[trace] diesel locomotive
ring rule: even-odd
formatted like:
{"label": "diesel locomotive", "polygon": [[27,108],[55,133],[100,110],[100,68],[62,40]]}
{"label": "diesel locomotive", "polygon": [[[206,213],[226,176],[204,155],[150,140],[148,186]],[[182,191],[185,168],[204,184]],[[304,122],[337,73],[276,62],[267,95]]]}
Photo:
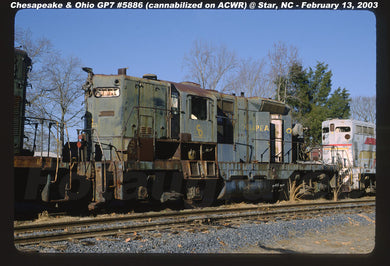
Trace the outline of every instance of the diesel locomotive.
{"label": "diesel locomotive", "polygon": [[175,82],[160,80],[155,74],[146,74],[142,78],[129,76],[123,67],[114,75],[94,74],[92,68],[83,68],[89,75],[82,87],[85,93],[84,128],[77,130],[78,141],[64,143],[62,153],[55,158],[43,155],[32,156],[15,152],[14,160],[16,201],[36,200],[47,203],[88,200],[90,211],[113,200],[127,201],[162,202],[177,200],[184,201],[187,206],[207,206],[218,200],[244,199],[249,201],[272,200],[289,197],[289,184],[294,181],[301,185],[303,193],[311,196],[330,193],[335,180],[341,178],[339,164],[305,160],[302,155],[303,139],[303,127],[299,124],[293,124],[290,108],[285,103],[260,97],[248,97],[202,89],[198,84],[191,82]]}
{"label": "diesel locomotive", "polygon": [[79,131],[79,140],[69,159],[77,164],[75,174],[81,179],[90,180],[93,190],[91,208],[112,199],[121,200],[157,200],[164,202],[168,200],[184,199],[187,204],[201,205],[210,204],[215,200],[242,198],[249,200],[273,200],[283,195],[290,179],[306,182],[305,190],[313,192],[327,192],[329,180],[336,174],[336,167],[318,162],[308,162],[300,161],[300,150],[302,143],[302,127],[298,125],[292,126],[291,109],[282,102],[258,97],[248,97],[224,94],[216,91],[206,90],[191,82],[177,83],[158,79],[156,75],[147,74],[140,78],[128,76],[125,69],[119,69],[117,75],[98,75],[93,73],[92,69],[84,68],[89,77],[83,87],[86,97],[86,111],[84,117],[85,128]]}
{"label": "diesel locomotive", "polygon": [[346,192],[363,190],[367,193],[376,193],[376,127],[374,123],[365,122],[349,119],[330,119],[322,123],[322,159],[325,163],[332,164],[338,163],[341,169],[339,170],[343,173],[342,190]]}

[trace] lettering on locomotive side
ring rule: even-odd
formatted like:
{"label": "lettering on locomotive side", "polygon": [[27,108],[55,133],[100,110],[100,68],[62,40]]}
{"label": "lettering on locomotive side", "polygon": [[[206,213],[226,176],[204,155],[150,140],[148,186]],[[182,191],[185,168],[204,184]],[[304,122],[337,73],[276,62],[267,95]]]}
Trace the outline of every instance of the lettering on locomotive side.
{"label": "lettering on locomotive side", "polygon": [[270,131],[269,129],[269,125],[253,125],[253,127],[250,123],[249,125],[248,123],[247,130],[252,131],[256,131],[261,132]]}
{"label": "lettering on locomotive side", "polygon": [[198,137],[203,138],[203,129],[202,131],[201,127],[199,123],[196,127]]}

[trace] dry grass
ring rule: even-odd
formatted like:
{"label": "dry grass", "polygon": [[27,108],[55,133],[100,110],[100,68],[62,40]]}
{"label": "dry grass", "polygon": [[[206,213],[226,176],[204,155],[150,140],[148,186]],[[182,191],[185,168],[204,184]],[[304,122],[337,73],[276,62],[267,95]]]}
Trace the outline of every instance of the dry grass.
{"label": "dry grass", "polygon": [[303,195],[303,191],[300,190],[304,187],[304,183],[299,184],[297,187],[295,179],[292,183],[290,179],[289,181],[289,201],[296,201],[300,199]]}

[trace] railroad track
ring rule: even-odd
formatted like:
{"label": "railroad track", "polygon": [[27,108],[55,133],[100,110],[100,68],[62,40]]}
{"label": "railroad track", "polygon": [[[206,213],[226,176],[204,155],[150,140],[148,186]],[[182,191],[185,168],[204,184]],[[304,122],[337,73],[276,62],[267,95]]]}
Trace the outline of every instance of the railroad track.
{"label": "railroad track", "polygon": [[375,199],[366,199],[362,200],[347,200],[335,202],[308,202],[292,204],[266,205],[232,208],[212,208],[202,209],[140,214],[132,214],[113,217],[87,218],[87,219],[70,221],[20,225],[14,226],[14,242],[18,245],[34,244],[34,243],[59,241],[92,237],[106,235],[125,234],[145,230],[159,230],[185,224],[203,223],[207,224],[211,224],[216,221],[223,220],[257,217],[258,219],[268,220],[272,217],[295,217],[305,215],[321,214],[325,212],[350,209],[363,208],[371,208],[375,206]]}

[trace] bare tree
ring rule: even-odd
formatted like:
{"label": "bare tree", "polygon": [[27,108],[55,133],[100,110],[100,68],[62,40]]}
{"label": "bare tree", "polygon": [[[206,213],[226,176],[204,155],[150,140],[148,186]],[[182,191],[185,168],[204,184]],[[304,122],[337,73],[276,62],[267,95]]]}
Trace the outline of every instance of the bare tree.
{"label": "bare tree", "polygon": [[[37,39],[33,39],[31,31],[28,29],[24,29],[17,27],[15,31],[15,46],[27,52],[32,61],[32,70],[29,74],[28,78],[30,86],[27,92],[28,103],[34,105],[35,100],[36,100],[42,96],[42,91],[40,90],[44,78],[44,74],[42,72],[42,64],[47,58],[56,53],[50,40],[43,37]],[[38,114],[32,109],[28,110],[25,110],[29,113],[34,115]]]}
{"label": "bare tree", "polygon": [[[272,90],[276,92],[276,99],[281,100],[286,98],[286,91],[280,92],[283,82],[288,82],[287,76],[289,70],[292,65],[300,62],[298,55],[298,49],[293,46],[288,46],[280,41],[273,44],[273,49],[268,52],[268,59],[270,64],[268,77],[270,78],[268,83]],[[284,84],[284,88],[288,88],[288,84]]]}
{"label": "bare tree", "polygon": [[26,122],[31,124],[26,126],[25,133],[29,140],[26,146],[35,149],[36,143],[41,147],[41,151],[47,148],[43,147],[48,144],[48,149],[51,149],[47,142],[50,136],[56,138],[56,135],[50,134],[48,128],[52,128],[58,130],[59,137],[58,142],[60,145],[64,144],[66,131],[80,122],[79,115],[82,109],[82,77],[81,64],[79,59],[74,57],[63,58],[58,51],[55,51],[50,41],[46,38],[34,39],[32,37],[31,31],[17,28],[15,34],[15,46],[19,47],[27,52],[33,63],[33,68],[29,75],[29,82],[31,86],[27,90],[26,96],[27,100],[26,115],[27,119]]}
{"label": "bare tree", "polygon": [[46,103],[39,106],[45,116],[60,123],[60,142],[64,144],[65,126],[69,128],[77,125],[80,121],[79,115],[81,114],[82,108],[83,91],[81,89],[82,83],[84,79],[81,70],[81,64],[79,59],[74,57],[62,58],[59,56],[53,56],[47,60],[42,70],[46,78],[45,87],[41,89],[44,93],[41,98]]}
{"label": "bare tree", "polygon": [[256,60],[249,58],[250,59],[241,60],[237,69],[236,73],[230,77],[230,81],[226,87],[226,90],[238,94],[241,92],[245,92],[247,96],[251,97],[254,96],[264,97],[267,98],[272,96],[272,91],[270,91],[266,85],[267,80],[265,74],[265,64],[264,60]]}
{"label": "bare tree", "polygon": [[[15,32],[15,47],[26,51],[32,62],[32,68],[28,75],[28,85],[26,95],[26,108],[25,117],[26,115],[24,133],[26,140],[23,145],[28,149],[36,151],[37,150],[36,146],[40,147],[39,150],[43,151],[44,140],[48,139],[47,132],[43,130],[44,126],[46,127],[47,122],[43,113],[36,107],[42,105],[39,102],[43,94],[41,88],[43,83],[42,62],[46,59],[43,59],[55,53],[52,43],[47,39],[43,37],[38,39],[34,39],[30,30],[16,27]],[[39,119],[33,119],[35,118],[41,118]]]}
{"label": "bare tree", "polygon": [[364,96],[354,96],[356,97],[352,97],[351,104],[351,118],[362,121],[376,123],[376,96],[370,96],[372,97]]}
{"label": "bare tree", "polygon": [[41,62],[44,56],[52,54],[54,51],[52,43],[46,38],[42,37],[37,40],[33,39],[31,31],[28,29],[24,29],[17,27],[15,31],[15,45],[21,49],[27,52],[28,56],[32,59],[33,63],[36,64]]}
{"label": "bare tree", "polygon": [[188,69],[189,75],[186,77],[200,84],[202,88],[222,91],[226,90],[226,81],[228,77],[237,66],[238,62],[235,53],[230,51],[224,46],[222,45],[218,47],[201,41],[195,41],[188,55],[185,55],[184,59],[183,66]]}

